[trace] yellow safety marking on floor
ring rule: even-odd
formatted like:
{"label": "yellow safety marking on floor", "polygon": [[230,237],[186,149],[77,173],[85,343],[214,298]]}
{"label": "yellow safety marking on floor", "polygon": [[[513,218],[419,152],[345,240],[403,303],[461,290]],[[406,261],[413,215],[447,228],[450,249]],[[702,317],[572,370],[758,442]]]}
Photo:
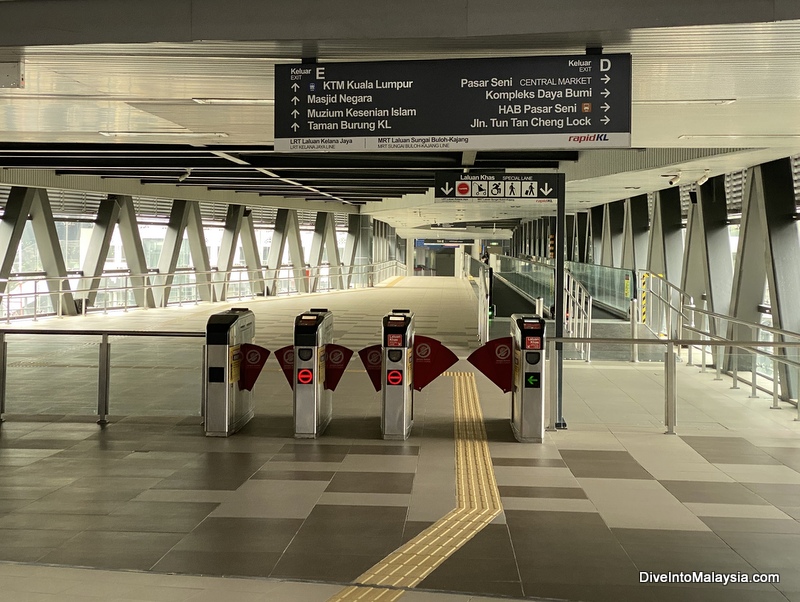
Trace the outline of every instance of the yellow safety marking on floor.
{"label": "yellow safety marking on floor", "polygon": [[405,278],[405,276],[396,276],[391,280],[385,283],[378,285],[380,287],[393,287]]}
{"label": "yellow safety marking on floor", "polygon": [[388,556],[356,579],[355,583],[330,598],[328,602],[380,601],[387,602],[396,600],[409,588],[413,588],[487,525],[502,511],[502,507],[487,442],[474,374],[462,372],[444,372],[454,378],[454,395],[457,507],[445,516]]}

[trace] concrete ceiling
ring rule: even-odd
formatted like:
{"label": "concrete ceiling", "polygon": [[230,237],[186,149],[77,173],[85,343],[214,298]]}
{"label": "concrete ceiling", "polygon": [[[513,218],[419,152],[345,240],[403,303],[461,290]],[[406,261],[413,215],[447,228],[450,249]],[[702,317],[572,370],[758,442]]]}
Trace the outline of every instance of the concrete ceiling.
{"label": "concrete ceiling", "polygon": [[[24,89],[0,89],[0,168],[0,182],[37,181],[35,174],[20,175],[25,168],[40,169],[46,185],[101,190],[136,186],[176,198],[206,197],[214,201],[302,207],[306,199],[335,211],[341,199],[404,230],[436,223],[510,221],[534,217],[551,209],[533,209],[519,202],[485,203],[435,203],[429,188],[436,169],[488,168],[561,170],[567,174],[568,211],[577,211],[597,204],[665,188],[670,175],[681,171],[683,184],[695,181],[708,170],[710,176],[736,171],[767,160],[800,154],[800,21],[522,35],[330,40],[309,42],[286,40],[0,47],[0,61],[23,61],[26,83]],[[404,59],[582,54],[587,46],[603,46],[604,52],[633,54],[632,150],[584,151],[570,155],[531,151],[512,154],[478,152],[477,156],[438,154],[410,157],[285,157],[273,153],[273,65],[296,62],[311,49],[320,62]],[[136,161],[137,149],[168,159],[164,163]],[[199,104],[196,99],[235,99],[256,104]],[[99,132],[152,132],[132,138],[107,137]]]}

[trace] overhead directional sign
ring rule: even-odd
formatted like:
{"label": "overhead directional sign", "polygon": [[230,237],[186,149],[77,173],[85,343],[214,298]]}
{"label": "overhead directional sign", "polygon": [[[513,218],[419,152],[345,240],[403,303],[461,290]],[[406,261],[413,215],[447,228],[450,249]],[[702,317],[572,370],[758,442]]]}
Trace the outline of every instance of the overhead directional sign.
{"label": "overhead directional sign", "polygon": [[629,54],[515,58],[275,65],[275,150],[296,152],[337,151],[365,151],[479,150],[533,148],[613,148],[630,147],[631,97],[631,58]]}
{"label": "overhead directional sign", "polygon": [[461,201],[470,202],[512,200],[529,201],[535,203],[556,203],[558,194],[558,178],[560,174],[554,173],[516,173],[512,174],[498,173],[463,174],[458,172],[436,172],[435,183],[435,196],[438,202],[449,201]]}

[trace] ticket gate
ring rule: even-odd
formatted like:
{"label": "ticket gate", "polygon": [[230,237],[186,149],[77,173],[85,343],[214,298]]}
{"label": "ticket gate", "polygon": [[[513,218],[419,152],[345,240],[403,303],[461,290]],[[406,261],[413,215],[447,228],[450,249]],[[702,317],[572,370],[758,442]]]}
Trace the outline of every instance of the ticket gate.
{"label": "ticket gate", "polygon": [[327,346],[332,343],[333,333],[333,314],[326,309],[312,309],[296,317],[294,328],[294,383],[293,387],[294,407],[294,437],[299,438],[315,438],[321,435],[330,422],[332,415],[332,400],[333,390],[325,386],[326,376]]}
{"label": "ticket gate", "polygon": [[383,439],[404,440],[408,438],[413,424],[413,368],[414,336],[414,314],[407,310],[396,310],[382,319],[382,366],[381,370],[382,388],[382,403],[381,424]]}
{"label": "ticket gate", "polygon": [[206,329],[206,372],[204,382],[204,429],[207,436],[225,437],[231,435],[243,427],[254,416],[254,406],[251,391],[239,387],[240,374],[242,362],[242,345],[252,343],[255,333],[255,321],[253,312],[246,308],[233,308],[210,316]]}
{"label": "ticket gate", "polygon": [[511,319],[511,335],[513,351],[513,366],[511,424],[516,439],[521,442],[542,443],[544,436],[545,387],[545,320],[537,315],[512,314]]}

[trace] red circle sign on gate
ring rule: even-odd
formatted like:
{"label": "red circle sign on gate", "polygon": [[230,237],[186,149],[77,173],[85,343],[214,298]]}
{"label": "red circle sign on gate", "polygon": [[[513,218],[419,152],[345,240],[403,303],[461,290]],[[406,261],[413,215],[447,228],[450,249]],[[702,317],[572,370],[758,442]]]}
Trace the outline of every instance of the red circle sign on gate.
{"label": "red circle sign on gate", "polygon": [[387,372],[387,383],[390,385],[401,385],[403,381],[403,375],[402,371],[398,370],[391,370]]}
{"label": "red circle sign on gate", "polygon": [[470,191],[470,184],[466,182],[459,182],[457,185],[456,189],[458,194],[461,195],[468,195]]}
{"label": "red circle sign on gate", "polygon": [[300,369],[297,373],[297,379],[298,383],[303,384],[310,384],[313,380],[313,371],[309,369]]}

